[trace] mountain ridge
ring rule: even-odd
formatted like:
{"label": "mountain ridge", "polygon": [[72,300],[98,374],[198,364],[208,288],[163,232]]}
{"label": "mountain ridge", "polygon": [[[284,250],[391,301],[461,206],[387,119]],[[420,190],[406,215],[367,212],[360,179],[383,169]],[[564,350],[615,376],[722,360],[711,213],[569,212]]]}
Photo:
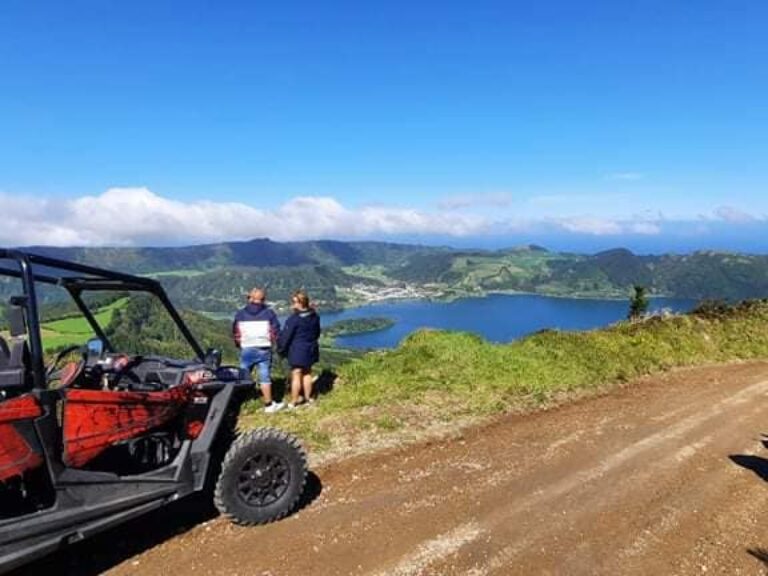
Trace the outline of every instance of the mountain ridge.
{"label": "mountain ridge", "polygon": [[[329,308],[353,305],[383,297],[415,297],[450,298],[494,292],[524,292],[561,296],[624,298],[637,283],[648,288],[651,294],[694,299],[736,299],[768,297],[768,256],[706,250],[685,254],[638,255],[623,247],[590,254],[553,252],[535,244],[492,250],[368,241],[315,240],[296,242],[277,242],[264,237],[250,240],[176,247],[28,247],[29,252],[155,277],[163,283],[173,299],[185,308],[214,313],[224,313],[241,304],[245,292],[254,285],[268,286],[272,299],[282,302],[297,288],[307,289],[320,303]],[[9,290],[0,282],[0,297]]]}

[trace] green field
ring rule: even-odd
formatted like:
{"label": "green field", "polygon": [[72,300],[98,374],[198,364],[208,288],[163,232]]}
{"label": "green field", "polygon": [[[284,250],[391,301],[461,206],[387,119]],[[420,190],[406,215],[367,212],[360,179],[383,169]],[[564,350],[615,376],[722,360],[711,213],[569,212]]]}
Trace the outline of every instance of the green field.
{"label": "green field", "polygon": [[370,280],[377,282],[386,283],[390,281],[387,275],[387,268],[382,265],[369,265],[357,264],[357,265],[342,267],[342,272],[361,279]]}
{"label": "green field", "polygon": [[[41,334],[43,342],[43,346],[46,351],[52,350],[67,346],[85,343],[89,339],[94,336],[90,326],[83,316],[75,316],[68,318],[46,322],[41,325]],[[95,319],[102,328],[107,328],[116,310],[123,308],[127,305],[129,298],[121,298],[110,304],[97,310],[94,315]]]}

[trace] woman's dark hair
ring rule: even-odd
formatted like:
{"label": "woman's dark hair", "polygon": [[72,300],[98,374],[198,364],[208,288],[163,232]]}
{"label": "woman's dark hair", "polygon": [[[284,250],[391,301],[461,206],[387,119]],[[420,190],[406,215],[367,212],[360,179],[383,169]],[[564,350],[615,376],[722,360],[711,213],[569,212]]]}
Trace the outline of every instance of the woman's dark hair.
{"label": "woman's dark hair", "polygon": [[310,302],[309,297],[305,291],[301,290],[297,290],[297,291],[293,293],[292,299],[303,308],[309,308],[309,304]]}

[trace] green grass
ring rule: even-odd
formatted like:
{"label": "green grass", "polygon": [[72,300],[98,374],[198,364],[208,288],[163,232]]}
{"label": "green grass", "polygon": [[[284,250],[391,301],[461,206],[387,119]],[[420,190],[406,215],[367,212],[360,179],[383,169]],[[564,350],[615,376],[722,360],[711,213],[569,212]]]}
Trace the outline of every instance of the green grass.
{"label": "green grass", "polygon": [[301,434],[313,449],[340,448],[358,435],[378,435],[427,428],[431,425],[530,409],[673,368],[768,357],[768,301],[746,303],[713,313],[656,318],[640,323],[621,323],[605,329],[586,332],[545,331],[507,345],[492,344],[475,335],[460,332],[420,331],[410,336],[395,350],[371,353],[341,365],[334,389],[309,410],[269,417],[255,411],[243,420],[246,425],[274,424]]}

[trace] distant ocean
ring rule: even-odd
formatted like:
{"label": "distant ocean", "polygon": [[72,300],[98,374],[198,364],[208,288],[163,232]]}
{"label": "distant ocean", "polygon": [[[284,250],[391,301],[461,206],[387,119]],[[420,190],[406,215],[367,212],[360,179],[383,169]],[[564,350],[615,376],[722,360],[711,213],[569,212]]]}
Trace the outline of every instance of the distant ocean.
{"label": "distant ocean", "polygon": [[[355,348],[392,348],[410,333],[421,328],[431,328],[474,332],[493,342],[508,342],[542,329],[583,330],[605,326],[625,318],[628,311],[628,301],[589,299],[559,298],[534,295],[509,295],[495,294],[483,297],[459,299],[451,302],[433,302],[424,300],[398,301],[371,304],[338,312],[321,313],[322,323],[327,326],[339,320],[370,317],[388,317],[396,323],[390,328],[375,332],[339,337],[336,342],[341,346]],[[651,302],[651,309],[655,311],[665,309],[677,312],[689,311],[697,304],[693,300],[669,298],[653,298]]]}

